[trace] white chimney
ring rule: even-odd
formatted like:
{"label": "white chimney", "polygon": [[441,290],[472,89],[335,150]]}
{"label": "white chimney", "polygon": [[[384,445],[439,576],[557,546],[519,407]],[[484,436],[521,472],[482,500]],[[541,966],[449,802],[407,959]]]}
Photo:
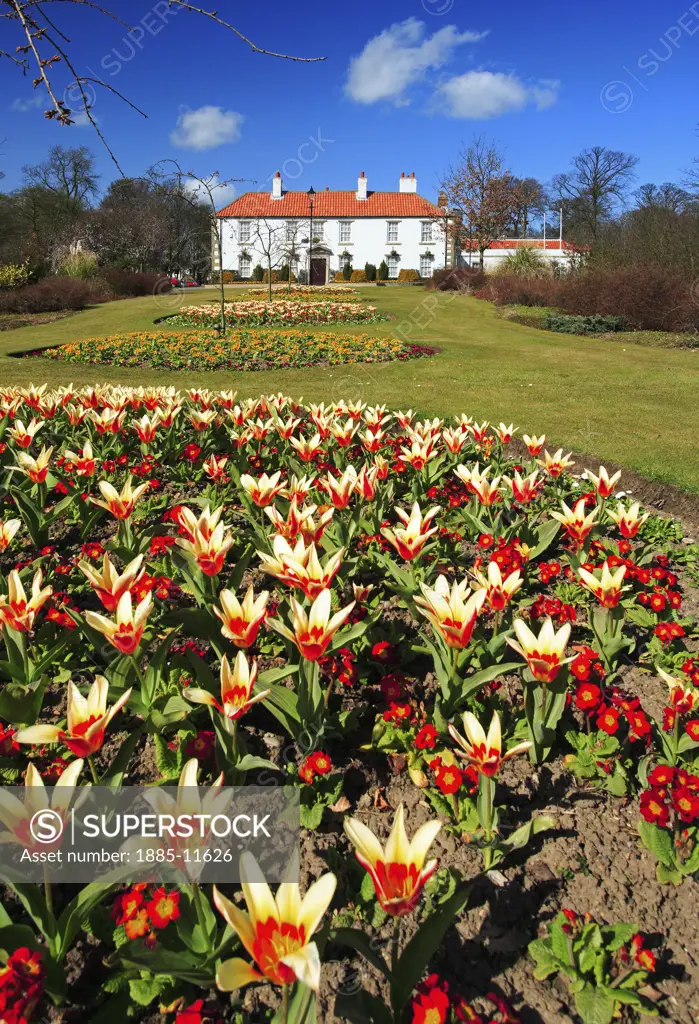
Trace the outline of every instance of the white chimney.
{"label": "white chimney", "polygon": [[399,185],[399,193],[417,193],[417,183],[414,171],[409,177],[402,173],[401,174]]}
{"label": "white chimney", "polygon": [[272,188],[271,199],[282,199],[282,181],[281,176],[279,171],[277,171],[273,179],[272,184]]}
{"label": "white chimney", "polygon": [[363,171],[362,171],[358,179],[358,182],[356,196],[357,200],[367,200],[367,180]]}

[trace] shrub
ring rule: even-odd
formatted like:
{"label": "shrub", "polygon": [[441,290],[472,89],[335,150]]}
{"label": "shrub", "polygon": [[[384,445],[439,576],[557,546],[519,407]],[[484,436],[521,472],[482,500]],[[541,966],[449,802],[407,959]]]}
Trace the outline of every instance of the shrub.
{"label": "shrub", "polygon": [[111,297],[103,283],[86,281],[65,277],[47,278],[40,282],[13,290],[0,293],[0,312],[15,313],[40,313],[72,309],[79,310],[90,304],[102,301]]}
{"label": "shrub", "polygon": [[11,264],[0,265],[0,290],[18,288],[24,286],[29,282],[31,274],[29,259],[27,259],[21,264]]}
{"label": "shrub", "polygon": [[234,272],[231,270],[224,270],[222,276],[222,282],[224,285],[233,283],[235,279]]}
{"label": "shrub", "polygon": [[366,271],[357,269],[359,270],[353,270],[351,274],[349,279],[351,283],[366,282],[367,278]]}
{"label": "shrub", "polygon": [[555,313],[546,315],[541,325],[546,329],[562,333],[583,335],[590,334],[624,331],[628,329],[628,323],[623,317],[594,315],[590,316],[575,316]]}
{"label": "shrub", "polygon": [[398,281],[408,283],[418,282],[420,278],[418,271],[414,269],[406,268],[399,270]]}
{"label": "shrub", "polygon": [[[272,284],[280,282],[280,275],[278,271],[272,269],[271,276]],[[269,271],[264,269],[262,279],[263,283],[269,283]]]}
{"label": "shrub", "polygon": [[488,299],[498,305],[550,306],[561,306],[560,297],[562,282],[551,278],[525,278],[503,274],[493,274],[484,278],[482,283],[475,292],[477,298]]}
{"label": "shrub", "polygon": [[342,269],[338,269],[334,274],[333,281],[344,283],[345,279],[344,274]]}
{"label": "shrub", "polygon": [[95,278],[98,273],[98,267],[97,258],[93,252],[79,250],[68,254],[62,261],[58,271],[61,275],[82,280],[89,280]]}
{"label": "shrub", "polygon": [[543,257],[538,249],[523,247],[508,255],[504,258],[498,268],[498,272],[524,278],[541,277],[551,276],[551,264]]}
{"label": "shrub", "polygon": [[627,268],[610,271],[592,270],[557,281],[560,296],[557,301],[549,304],[558,306],[568,314],[584,315],[623,316],[633,329],[683,332],[699,329],[699,306],[693,300],[691,281],[679,274],[656,267]]}
{"label": "shrub", "polygon": [[108,291],[112,293],[100,301],[115,297],[138,297],[167,292],[172,288],[170,278],[162,274],[154,272],[136,272],[120,270],[113,268],[102,268],[101,277],[108,285]]}
{"label": "shrub", "polygon": [[366,276],[366,281],[375,281],[377,276],[377,270],[376,266],[370,263],[366,263],[364,268]]}
{"label": "shrub", "polygon": [[257,282],[263,282],[264,272],[263,267],[258,263],[253,269],[252,276],[253,280]]}
{"label": "shrub", "polygon": [[379,266],[378,271],[378,280],[384,281],[388,280],[388,267],[386,261],[382,260]]}
{"label": "shrub", "polygon": [[343,279],[346,281],[350,281],[353,271],[351,264],[348,262],[344,264],[342,269]]}
{"label": "shrub", "polygon": [[291,273],[291,282],[295,283],[297,280],[296,274],[290,270],[289,264],[285,264],[280,267],[279,273],[279,279],[281,282],[288,283],[289,281],[289,276]]}
{"label": "shrub", "polygon": [[581,316],[622,317],[633,330],[689,332],[699,329],[699,306],[693,300],[691,282],[679,274],[653,267],[640,268],[626,268],[610,271],[590,269],[558,279],[554,277],[527,279],[505,274],[490,275],[476,292],[476,297],[492,301],[499,305],[547,306],[558,308],[569,315]]}
{"label": "shrub", "polygon": [[435,271],[426,283],[426,288],[431,290],[471,292],[485,284],[486,276],[479,268],[463,267],[446,267]]}

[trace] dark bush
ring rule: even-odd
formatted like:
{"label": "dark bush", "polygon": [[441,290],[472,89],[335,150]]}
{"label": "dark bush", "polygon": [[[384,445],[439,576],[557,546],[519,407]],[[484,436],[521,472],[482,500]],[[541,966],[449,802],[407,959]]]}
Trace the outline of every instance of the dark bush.
{"label": "dark bush", "polygon": [[473,291],[483,286],[486,280],[486,276],[479,268],[463,267],[446,267],[435,271],[425,284],[426,289],[445,291]]}
{"label": "dark bush", "polygon": [[0,294],[0,312],[17,313],[38,313],[65,310],[79,310],[88,305],[104,301],[114,297],[109,291],[105,282],[97,280],[89,281],[64,277],[45,278],[38,283]]}
{"label": "dark bush", "polygon": [[384,281],[388,280],[388,267],[386,261],[382,260],[379,266],[377,274],[379,281]]}
{"label": "dark bush", "polygon": [[483,285],[475,293],[477,297],[492,301],[499,305],[550,306],[575,316],[622,317],[630,329],[675,332],[689,332],[699,329],[699,305],[694,301],[691,282],[680,274],[654,267],[607,270],[592,269],[560,278],[537,278],[525,279],[499,274],[488,275]]}
{"label": "dark bush", "polygon": [[593,270],[566,278],[557,283],[560,289],[559,299],[549,304],[558,306],[567,313],[584,316],[598,314],[604,316],[622,316],[632,329],[678,332],[692,331],[699,328],[699,305],[694,301],[691,281],[678,273],[654,267],[640,268],[627,268],[609,271]]}
{"label": "dark bush", "polygon": [[353,269],[350,262],[346,262],[342,268],[343,278],[346,281],[350,281],[352,275]]}
{"label": "dark bush", "polygon": [[628,323],[623,317],[594,315],[590,316],[578,316],[563,314],[550,314],[543,319],[542,328],[561,333],[584,335],[624,331],[628,330]]}
{"label": "dark bush", "polygon": [[142,273],[119,270],[115,268],[103,268],[100,272],[100,277],[104,279],[115,297],[136,297],[163,293],[171,289],[170,278],[163,274],[152,272],[146,272]]}
{"label": "dark bush", "polygon": [[492,301],[498,305],[551,306],[561,306],[560,295],[562,282],[551,278],[524,278],[514,275],[492,274],[482,276],[482,284],[476,285],[475,297]]}
{"label": "dark bush", "polygon": [[370,263],[366,263],[364,268],[366,276],[366,281],[375,281],[377,276],[377,269],[375,265]]}
{"label": "dark bush", "polygon": [[261,264],[258,263],[253,269],[252,276],[253,280],[257,282],[262,282],[264,275],[264,270]]}

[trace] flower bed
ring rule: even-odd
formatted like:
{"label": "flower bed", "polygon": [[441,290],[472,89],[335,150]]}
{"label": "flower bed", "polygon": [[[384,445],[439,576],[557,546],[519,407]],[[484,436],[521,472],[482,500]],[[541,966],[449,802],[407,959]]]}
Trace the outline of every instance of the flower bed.
{"label": "flower bed", "polygon": [[247,371],[364,362],[383,362],[432,355],[436,350],[426,346],[410,345],[393,338],[297,331],[263,331],[236,330],[221,339],[198,332],[172,334],[157,332],[143,332],[77,341],[58,347],[35,351],[28,355],[73,362],[158,368],[204,370],[226,369]]}
{"label": "flower bed", "polygon": [[[391,320],[390,315],[380,312],[373,306],[365,306],[350,302],[289,300],[275,297],[272,302],[264,299],[260,301],[244,300],[225,303],[225,312],[228,323],[255,326],[279,325],[283,326],[313,324],[353,323],[376,323]],[[211,327],[220,322],[220,305],[207,303],[201,305],[184,307],[180,313],[166,318],[168,325],[190,327]]]}
{"label": "flower bed", "polygon": [[[361,296],[359,289],[341,285],[329,286],[292,286],[290,292],[287,285],[273,285],[273,300],[282,299],[317,301],[326,301],[330,295],[336,301],[339,297],[344,302],[356,302],[360,300]],[[248,289],[239,293],[243,299],[255,298],[264,298],[267,294],[267,285],[256,289]],[[238,296],[234,294],[233,301],[237,300]]]}
{"label": "flower bed", "polygon": [[[9,876],[0,914],[0,997],[5,1020],[53,1018],[52,1001],[89,1020],[150,1019],[166,1006],[165,1020],[253,1022],[367,1021],[389,1024],[631,1019],[659,1010],[682,1024],[690,1024],[699,975],[691,949],[696,934],[695,877],[699,869],[699,663],[696,621],[697,545],[683,542],[681,526],[614,494],[624,483],[602,469],[579,476],[562,450],[551,455],[542,436],[513,441],[513,426],[476,423],[466,415],[448,424],[357,402],[305,406],[279,394],[238,401],[235,392],[97,387],[79,390],[7,389],[1,392],[0,503],[1,782],[27,787],[25,806],[0,790],[0,826],[19,848],[40,851],[32,823],[44,784],[62,783],[50,811],[64,821],[71,798],[88,800],[87,783],[148,786],[158,807],[164,781],[211,808],[220,783],[295,789],[301,805],[301,878],[272,896],[266,886],[245,885],[243,904],[237,883],[192,875],[89,886],[56,884],[53,867],[39,884]],[[248,883],[258,877],[247,854],[240,867]]]}

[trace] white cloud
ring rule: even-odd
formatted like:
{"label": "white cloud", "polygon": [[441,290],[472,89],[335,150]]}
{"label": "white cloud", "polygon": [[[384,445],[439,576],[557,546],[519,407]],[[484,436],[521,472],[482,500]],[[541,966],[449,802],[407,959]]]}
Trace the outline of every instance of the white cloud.
{"label": "white cloud", "polygon": [[196,109],[183,108],[179,116],[176,129],[170,134],[170,141],[176,146],[187,149],[202,150],[214,148],[226,143],[235,142],[239,138],[241,125],[244,119],[242,115],[233,111],[227,111],[218,106],[207,105]]}
{"label": "white cloud", "polygon": [[447,25],[430,36],[425,35],[425,23],[413,17],[399,23],[395,23],[368,41],[361,53],[351,59],[345,89],[348,96],[356,102],[368,104],[383,100],[391,101],[397,105],[408,103],[405,93],[409,86],[423,78],[428,70],[440,67],[451,59],[456,48],[468,42],[477,42],[487,34],[468,31],[460,34],[455,25]]}
{"label": "white cloud", "polygon": [[434,98],[435,108],[455,118],[480,119],[490,119],[511,112],[518,112],[533,103],[539,111],[556,103],[560,82],[546,79],[534,84],[526,83],[513,74],[508,74],[474,70],[447,80],[440,87]]}
{"label": "white cloud", "polygon": [[[217,209],[220,209],[232,202],[236,194],[236,189],[234,185],[225,182],[221,182],[217,173],[214,173],[209,180],[209,182]],[[183,187],[189,195],[201,202],[209,203],[209,198],[208,193],[199,182],[191,178],[183,179]]]}
{"label": "white cloud", "polygon": [[46,97],[40,94],[37,94],[28,99],[20,98],[15,99],[10,106],[10,110],[14,112],[25,113],[43,106],[46,101]]}
{"label": "white cloud", "polygon": [[[76,127],[87,127],[91,126],[91,122],[88,117],[87,112],[84,110],[72,111],[70,117]],[[91,111],[94,122],[98,121],[97,117]]]}

